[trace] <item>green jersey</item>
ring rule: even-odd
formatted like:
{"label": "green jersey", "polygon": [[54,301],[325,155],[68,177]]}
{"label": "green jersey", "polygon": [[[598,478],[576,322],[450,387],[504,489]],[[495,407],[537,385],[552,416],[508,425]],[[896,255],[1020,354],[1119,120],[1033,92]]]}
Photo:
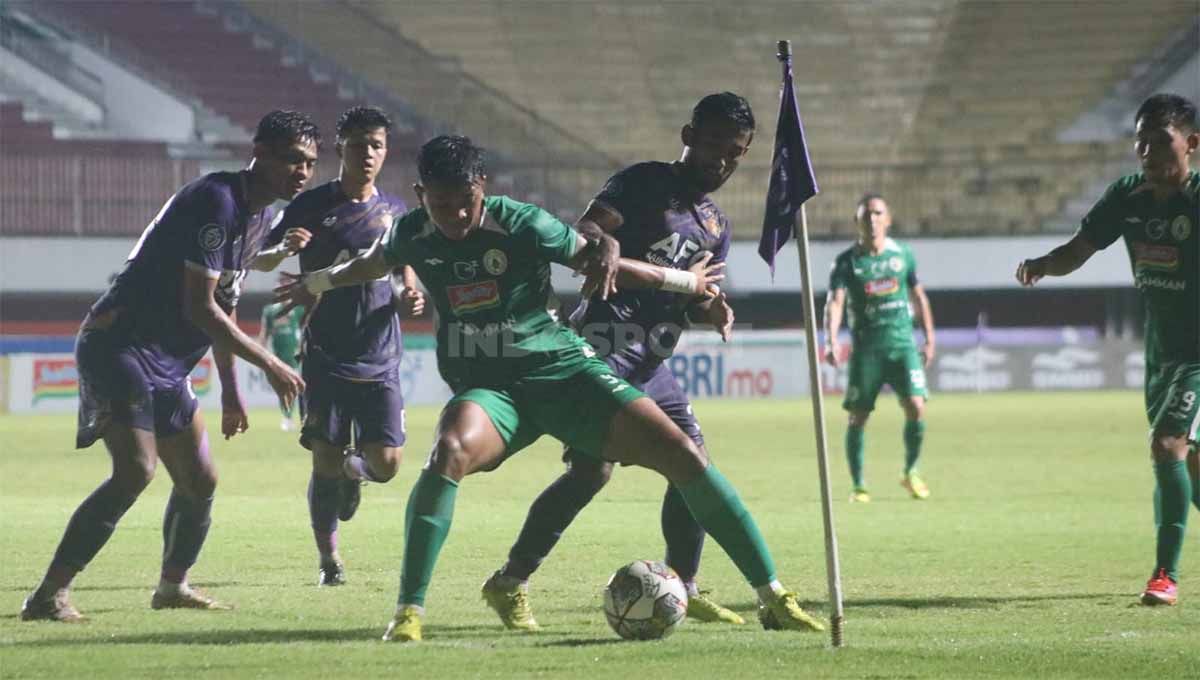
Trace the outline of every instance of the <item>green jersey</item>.
{"label": "green jersey", "polygon": [[266,333],[271,350],[275,355],[291,365],[295,365],[300,346],[302,330],[301,326],[305,311],[304,307],[296,307],[286,314],[280,314],[283,305],[279,303],[274,303],[266,306],[263,310],[261,324]]}
{"label": "green jersey", "polygon": [[830,292],[840,289],[846,289],[848,323],[851,330],[855,347],[890,347],[914,344],[912,332],[913,316],[909,298],[910,290],[918,283],[915,259],[909,247],[888,237],[880,254],[875,255],[856,244],[839,254],[832,268],[829,287]]}
{"label": "green jersey", "polygon": [[485,197],[482,223],[459,242],[447,239],[432,222],[424,208],[415,209],[396,220],[382,242],[384,257],[391,266],[410,265],[421,279],[436,309],[438,362],[441,375],[456,392],[469,387],[494,387],[510,385],[518,380],[556,379],[581,356],[585,341],[558,322],[552,310],[557,306],[550,280],[550,263],[567,264],[576,253],[578,238],[576,231],[539,207],[500,196]]}
{"label": "green jersey", "polygon": [[1125,176],[1114,182],[1082,221],[1081,232],[1084,238],[1099,250],[1123,237],[1130,258],[1135,285],[1140,290],[1145,310],[1145,354],[1148,368],[1163,363],[1200,361],[1200,237],[1197,233],[1197,222],[1200,218],[1200,173],[1191,172],[1182,190],[1163,201],[1156,200],[1142,173]]}

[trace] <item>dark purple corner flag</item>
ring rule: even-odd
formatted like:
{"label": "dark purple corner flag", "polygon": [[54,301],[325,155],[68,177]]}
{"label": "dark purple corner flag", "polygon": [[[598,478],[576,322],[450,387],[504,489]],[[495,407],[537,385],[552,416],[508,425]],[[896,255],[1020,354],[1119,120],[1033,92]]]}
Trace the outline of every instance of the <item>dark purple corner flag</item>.
{"label": "dark purple corner flag", "polygon": [[818,189],[807,148],[805,135],[794,92],[790,43],[780,40],[778,59],[782,62],[783,80],[773,159],[762,232],[758,252],[770,267],[773,279],[775,256],[791,237],[797,212],[803,203],[817,194]]}

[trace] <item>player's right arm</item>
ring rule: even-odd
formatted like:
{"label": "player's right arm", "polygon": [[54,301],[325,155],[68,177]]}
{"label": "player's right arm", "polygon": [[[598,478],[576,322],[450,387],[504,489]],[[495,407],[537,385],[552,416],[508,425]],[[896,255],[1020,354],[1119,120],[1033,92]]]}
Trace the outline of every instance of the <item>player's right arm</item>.
{"label": "player's right arm", "polygon": [[1064,244],[1055,248],[1043,256],[1022,261],[1018,267],[1015,277],[1022,286],[1032,286],[1045,276],[1065,276],[1075,271],[1085,263],[1097,250],[1081,230]]}
{"label": "player's right arm", "polygon": [[824,314],[824,326],[826,337],[824,357],[826,361],[832,365],[837,366],[840,351],[838,337],[843,320],[846,294],[846,287],[839,288],[832,288],[828,291]]}
{"label": "player's right arm", "polygon": [[215,296],[219,277],[209,270],[193,266],[184,266],[183,309],[185,317],[209,337],[215,352],[233,353],[263,370],[276,393],[289,406],[304,389],[304,383],[297,373],[244,333],[218,303]]}

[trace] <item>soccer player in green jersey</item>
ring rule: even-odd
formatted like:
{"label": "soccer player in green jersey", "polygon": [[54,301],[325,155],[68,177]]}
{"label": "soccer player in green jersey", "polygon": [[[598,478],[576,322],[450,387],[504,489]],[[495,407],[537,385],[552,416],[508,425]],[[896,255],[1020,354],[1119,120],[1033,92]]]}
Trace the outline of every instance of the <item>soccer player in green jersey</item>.
{"label": "soccer player in green jersey", "polygon": [[[305,308],[301,306],[292,309],[285,313],[281,304],[273,303],[263,307],[260,330],[258,337],[259,344],[269,349],[273,354],[287,365],[296,370],[300,368],[299,355],[302,326]],[[280,401],[280,408],[282,415],[280,427],[283,431],[291,431],[293,404]],[[301,422],[304,416],[302,399],[298,399]]]}
{"label": "soccer player in green jersey", "polygon": [[1178,596],[1178,571],[1190,501],[1200,509],[1200,464],[1195,447],[1200,419],[1200,233],[1200,174],[1190,169],[1190,158],[1200,145],[1196,104],[1172,93],[1149,96],[1135,114],[1135,153],[1143,171],[1116,180],[1083,220],[1080,230],[1068,241],[1043,256],[1022,261],[1015,275],[1021,284],[1029,287],[1045,276],[1065,276],[1082,266],[1094,253],[1123,237],[1131,262],[1134,283],[1141,293],[1145,311],[1145,410],[1151,427],[1150,446],[1156,482],[1154,505],[1157,528],[1156,563],[1140,601],[1147,605],[1174,604]]}
{"label": "soccer player in green jersey", "polygon": [[546,433],[590,456],[655,469],[679,489],[696,520],[724,548],[759,595],[765,627],[820,631],[824,626],[800,608],[795,595],[782,588],[762,535],[734,489],[696,445],[653,401],[612,372],[583,339],[546,311],[552,292],[549,275],[552,262],[587,272],[589,284],[599,282],[602,297],[617,283],[701,295],[720,277],[717,266],[697,265],[687,272],[614,257],[620,247],[600,229],[572,229],[538,207],[502,196],[486,196],[486,174],[481,150],[464,137],[441,136],[423,145],[418,157],[420,207],[397,220],[386,236],[367,253],[340,265],[310,273],[278,291],[278,299],[296,302],[327,289],[370,280],[404,264],[414,267],[438,313],[437,346],[440,373],[455,393],[439,419],[433,450],[409,497],[398,609],[383,639],[401,641],[420,640],[424,601],[436,559],[449,530],[459,483],[468,474],[492,469]]}
{"label": "soccer player in green jersey", "polygon": [[[838,336],[848,301],[853,346],[849,361],[848,384],[843,405],[850,417],[845,437],[846,453],[853,484],[852,502],[870,502],[864,475],[864,428],[884,383],[890,384],[897,394],[905,414],[903,436],[905,459],[901,483],[915,500],[929,497],[929,488],[916,471],[925,432],[924,414],[927,391],[925,372],[935,353],[934,323],[928,298],[916,275],[916,262],[910,247],[887,236],[892,220],[888,205],[880,195],[868,194],[861,199],[856,210],[858,241],[836,257],[832,270],[824,316],[826,337],[825,358],[836,366],[840,356]],[[926,340],[919,351],[913,339],[913,304],[918,308]]]}

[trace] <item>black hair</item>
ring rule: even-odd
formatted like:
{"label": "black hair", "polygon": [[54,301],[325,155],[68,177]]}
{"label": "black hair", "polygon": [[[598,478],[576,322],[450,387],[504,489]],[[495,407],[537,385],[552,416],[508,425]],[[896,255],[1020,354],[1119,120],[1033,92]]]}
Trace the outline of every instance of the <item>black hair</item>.
{"label": "black hair", "polygon": [[755,119],[749,103],[746,99],[734,93],[726,91],[719,93],[707,95],[697,103],[692,112],[691,127],[698,128],[706,120],[715,118],[733,123],[742,131],[754,131],[756,127]]}
{"label": "black hair", "polygon": [[855,214],[866,207],[870,201],[875,200],[883,201],[886,205],[886,200],[880,193],[868,192],[861,197],[856,205]]}
{"label": "black hair", "polygon": [[430,140],[421,147],[417,157],[418,173],[422,184],[468,185],[486,175],[484,150],[476,145],[467,137],[454,135],[441,135]]}
{"label": "black hair", "polygon": [[356,106],[347,110],[340,115],[336,124],[336,134],[339,139],[345,139],[353,130],[371,130],[382,127],[385,131],[390,131],[393,123],[382,109],[372,106]]}
{"label": "black hair", "polygon": [[1197,107],[1193,102],[1179,95],[1168,93],[1159,93],[1151,96],[1144,101],[1138,109],[1135,116],[1134,124],[1145,119],[1155,123],[1172,125],[1186,133],[1192,133],[1197,131]]}
{"label": "black hair", "polygon": [[256,144],[260,143],[273,146],[287,146],[299,142],[310,141],[319,147],[321,139],[319,128],[307,115],[299,112],[287,110],[274,110],[263,116],[258,125],[252,141]]}

